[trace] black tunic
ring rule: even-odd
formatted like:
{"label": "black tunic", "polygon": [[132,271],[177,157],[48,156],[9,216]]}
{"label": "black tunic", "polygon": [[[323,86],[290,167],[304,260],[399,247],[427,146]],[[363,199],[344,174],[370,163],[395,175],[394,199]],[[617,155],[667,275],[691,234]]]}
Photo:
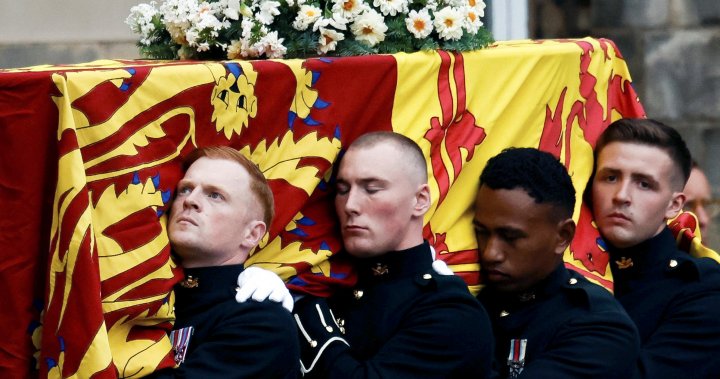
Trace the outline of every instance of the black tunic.
{"label": "black tunic", "polygon": [[[358,282],[354,288],[337,294],[329,300],[330,306],[346,333],[342,337],[349,343],[333,342],[326,346],[308,377],[339,378],[485,378],[490,376],[493,342],[488,316],[480,304],[469,292],[465,283],[459,277],[438,275],[433,270],[429,245],[425,243],[407,250],[387,253],[379,257],[357,260]],[[311,312],[314,305],[299,309],[301,313]],[[302,320],[311,320],[310,316],[300,314]],[[300,348],[311,349],[303,340]]]}
{"label": "black tunic", "polygon": [[[501,378],[546,378],[550,379],[575,378],[627,378],[638,357],[640,345],[638,333],[633,323],[620,305],[607,290],[589,282],[579,274],[559,265],[553,273],[534,288],[520,294],[508,294],[495,291],[489,287],[484,288],[477,297],[489,312],[496,341],[496,353],[497,367]],[[513,356],[511,349],[518,346],[524,340],[524,354],[519,350]]]}
{"label": "black tunic", "polygon": [[237,278],[243,269],[243,265],[232,265],[190,269],[185,269],[186,275],[198,279],[198,286],[194,288],[175,287],[176,302],[175,307],[177,320],[174,329],[180,329],[190,326],[194,326],[194,332],[189,342],[185,359],[176,369],[165,369],[154,374],[151,378],[297,378],[299,374],[299,349],[295,324],[290,313],[279,304],[270,301],[237,303],[234,298]]}
{"label": "black tunic", "polygon": [[611,265],[615,286],[615,295],[637,326],[641,337],[641,355],[634,378],[669,379],[720,378],[720,265],[708,258],[694,258],[677,248],[671,231],[667,228],[658,235],[632,248],[620,249],[609,246]]}

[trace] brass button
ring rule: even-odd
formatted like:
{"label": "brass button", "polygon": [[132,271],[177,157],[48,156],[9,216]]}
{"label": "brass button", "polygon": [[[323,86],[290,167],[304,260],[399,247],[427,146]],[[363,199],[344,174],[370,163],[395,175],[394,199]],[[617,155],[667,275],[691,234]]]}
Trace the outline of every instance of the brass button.
{"label": "brass button", "polygon": [[355,299],[359,299],[363,297],[364,293],[362,290],[355,290],[354,289],[353,294],[355,298]]}
{"label": "brass button", "polygon": [[578,280],[575,278],[571,278],[569,281],[570,286],[571,285],[574,285],[578,283]]}
{"label": "brass button", "polygon": [[430,274],[424,274],[423,277],[423,279],[428,280],[432,278],[432,275]]}
{"label": "brass button", "polygon": [[672,268],[673,268],[677,267],[678,263],[676,260],[672,259],[671,259],[669,263],[669,267]]}

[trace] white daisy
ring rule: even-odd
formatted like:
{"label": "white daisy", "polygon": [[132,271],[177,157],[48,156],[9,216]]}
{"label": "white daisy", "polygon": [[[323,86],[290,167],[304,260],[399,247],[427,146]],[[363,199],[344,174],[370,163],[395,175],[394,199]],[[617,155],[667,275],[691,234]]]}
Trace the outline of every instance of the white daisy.
{"label": "white daisy", "polygon": [[292,25],[296,30],[302,31],[307,29],[309,25],[313,23],[319,19],[322,15],[322,10],[316,6],[308,5],[302,5]]}
{"label": "white daisy", "polygon": [[421,39],[426,37],[433,31],[432,20],[427,9],[423,9],[419,12],[414,10],[410,12],[405,20],[406,26],[407,28],[416,38]]}
{"label": "white daisy", "polygon": [[435,28],[442,39],[449,40],[457,40],[461,38],[463,33],[462,28],[465,23],[464,20],[464,15],[458,10],[448,6],[434,13],[435,18],[434,23]]}
{"label": "white daisy", "polygon": [[317,50],[319,54],[326,54],[330,51],[335,51],[338,42],[345,39],[344,35],[332,29],[321,28],[320,29],[319,45]]}
{"label": "white daisy", "polygon": [[333,0],[332,12],[343,17],[348,18],[352,18],[360,13],[365,9],[365,5],[362,0]]}
{"label": "white daisy", "polygon": [[466,7],[465,12],[465,23],[464,28],[471,34],[476,34],[483,25],[483,23],[480,19],[478,12],[475,8],[471,7]]}
{"label": "white daisy", "polygon": [[357,17],[351,27],[352,32],[355,36],[355,39],[371,47],[381,42],[385,39],[385,33],[388,28],[385,24],[383,16],[373,10],[367,10]]}
{"label": "white daisy", "polygon": [[484,17],[484,11],[486,7],[486,3],[482,0],[467,0],[468,6],[469,6],[475,9],[477,14],[480,18]]}
{"label": "white daisy", "polygon": [[408,13],[408,0],[374,0],[373,5],[380,8],[381,13],[386,16],[394,16],[398,13]]}

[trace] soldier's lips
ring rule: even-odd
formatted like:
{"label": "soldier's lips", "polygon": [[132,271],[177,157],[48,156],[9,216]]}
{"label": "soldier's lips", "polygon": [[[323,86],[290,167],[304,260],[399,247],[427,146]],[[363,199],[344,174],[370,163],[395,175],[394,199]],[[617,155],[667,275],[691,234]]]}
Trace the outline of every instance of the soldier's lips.
{"label": "soldier's lips", "polygon": [[351,233],[360,233],[368,230],[367,229],[367,228],[355,225],[347,225],[343,228],[346,232]]}
{"label": "soldier's lips", "polygon": [[510,275],[498,270],[490,269],[492,270],[482,270],[482,273],[484,277],[485,278],[489,281],[494,282],[505,281],[510,279]]}
{"label": "soldier's lips", "polygon": [[613,212],[606,216],[606,219],[612,222],[617,223],[626,223],[631,221],[630,218],[623,213],[617,212]]}
{"label": "soldier's lips", "polygon": [[179,216],[176,220],[175,222],[178,224],[189,224],[197,226],[197,223],[191,218],[183,216]]}

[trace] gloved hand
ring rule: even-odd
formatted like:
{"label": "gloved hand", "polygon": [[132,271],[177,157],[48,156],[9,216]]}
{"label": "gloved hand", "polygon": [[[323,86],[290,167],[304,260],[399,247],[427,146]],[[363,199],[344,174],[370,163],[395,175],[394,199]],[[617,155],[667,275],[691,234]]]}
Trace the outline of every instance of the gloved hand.
{"label": "gloved hand", "polygon": [[248,267],[239,275],[237,280],[238,288],[235,298],[237,302],[242,303],[251,298],[255,301],[261,302],[267,299],[274,302],[282,303],[282,306],[290,312],[292,312],[294,303],[292,296],[282,280],[274,272],[257,267]]}
{"label": "gloved hand", "polygon": [[444,261],[437,259],[436,254],[434,247],[430,246],[431,254],[433,261],[432,266],[434,271],[441,275],[454,275],[454,273],[447,265]]}
{"label": "gloved hand", "polygon": [[301,343],[300,344],[301,355],[300,356],[301,370],[304,375],[312,371],[320,360],[327,357],[332,362],[334,358],[349,348],[349,343],[343,338],[344,330],[343,326],[339,324],[324,298],[306,296],[298,301],[295,308],[294,317],[297,324]]}

